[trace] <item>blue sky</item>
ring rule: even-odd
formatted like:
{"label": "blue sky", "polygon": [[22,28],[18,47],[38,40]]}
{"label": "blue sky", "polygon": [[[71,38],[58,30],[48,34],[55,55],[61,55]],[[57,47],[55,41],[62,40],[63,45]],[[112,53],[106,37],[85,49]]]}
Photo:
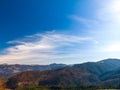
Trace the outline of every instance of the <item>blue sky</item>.
{"label": "blue sky", "polygon": [[16,64],[14,63],[23,64],[41,64],[60,63],[64,63],[68,64],[79,63],[90,61],[96,61],[101,60],[107,58],[120,58],[120,16],[120,0],[16,0],[1,0],[0,3],[0,62],[3,63]]}

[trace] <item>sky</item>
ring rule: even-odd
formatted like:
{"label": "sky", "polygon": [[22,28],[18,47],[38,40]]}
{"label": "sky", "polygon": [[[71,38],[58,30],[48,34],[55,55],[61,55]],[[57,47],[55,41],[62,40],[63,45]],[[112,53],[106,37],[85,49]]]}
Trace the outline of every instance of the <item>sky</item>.
{"label": "sky", "polygon": [[70,64],[81,63],[91,61],[97,61],[108,58],[120,58],[120,16],[120,0],[0,0],[0,64],[4,63],[13,64],[41,64],[61,63]]}

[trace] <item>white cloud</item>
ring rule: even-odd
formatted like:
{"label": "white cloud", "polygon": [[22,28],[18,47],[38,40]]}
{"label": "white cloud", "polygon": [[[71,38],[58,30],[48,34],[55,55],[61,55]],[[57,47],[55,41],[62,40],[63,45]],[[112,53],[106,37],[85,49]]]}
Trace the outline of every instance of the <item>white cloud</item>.
{"label": "white cloud", "polygon": [[[75,45],[79,43],[80,44],[82,42],[89,41],[93,41],[93,39],[89,37],[83,37],[68,35],[55,33],[55,32],[52,33],[48,32],[50,33],[41,34],[37,34],[29,36],[24,37],[23,39],[10,41],[6,42],[9,44],[14,44],[14,46],[9,47],[2,51],[5,53],[2,55],[0,55],[0,60],[1,62],[12,63],[23,63],[28,62],[26,63],[33,61],[33,63],[36,63],[36,61],[43,62],[45,61],[43,60],[46,60],[52,59],[56,58],[65,57],[65,55],[59,55],[59,50],[57,49],[61,49],[60,48],[65,46],[70,47],[71,45]],[[68,54],[67,52],[66,56]],[[44,62],[48,62],[46,61]]]}

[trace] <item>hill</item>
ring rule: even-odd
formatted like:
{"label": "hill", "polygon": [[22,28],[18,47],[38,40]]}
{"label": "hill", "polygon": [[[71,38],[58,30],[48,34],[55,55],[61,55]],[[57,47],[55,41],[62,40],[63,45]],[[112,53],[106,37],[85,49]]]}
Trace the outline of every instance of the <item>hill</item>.
{"label": "hill", "polygon": [[0,77],[0,90],[4,90],[6,79],[2,77]]}

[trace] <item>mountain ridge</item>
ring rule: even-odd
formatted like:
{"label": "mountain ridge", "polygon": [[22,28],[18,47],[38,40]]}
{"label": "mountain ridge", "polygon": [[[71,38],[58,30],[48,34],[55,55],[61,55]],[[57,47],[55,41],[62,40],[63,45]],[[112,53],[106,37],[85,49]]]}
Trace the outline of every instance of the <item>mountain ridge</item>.
{"label": "mountain ridge", "polygon": [[49,70],[61,68],[67,66],[64,64],[58,64],[52,63],[54,64],[46,65],[28,65],[14,64],[10,65],[12,64],[8,65],[10,64],[1,64],[0,67],[0,76],[6,77],[19,73],[27,71],[36,70],[34,71],[40,70],[41,71],[45,70]]}

